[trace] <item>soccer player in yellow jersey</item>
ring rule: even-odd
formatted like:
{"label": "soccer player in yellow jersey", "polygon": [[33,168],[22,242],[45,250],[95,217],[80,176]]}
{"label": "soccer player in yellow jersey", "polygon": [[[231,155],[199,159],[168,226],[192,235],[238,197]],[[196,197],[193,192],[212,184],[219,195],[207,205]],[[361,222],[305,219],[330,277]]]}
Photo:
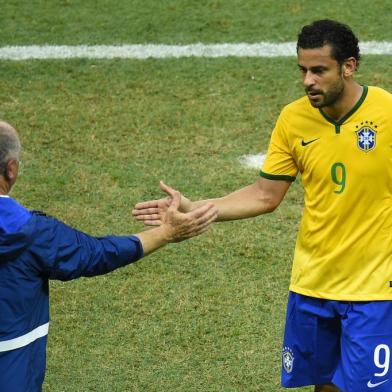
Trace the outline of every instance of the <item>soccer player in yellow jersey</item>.
{"label": "soccer player in yellow jersey", "polygon": [[[300,172],[305,193],[304,212],[296,244],[290,288],[282,356],[282,385],[287,388],[314,385],[316,392],[358,392],[374,390],[381,392],[392,392],[392,369],[391,360],[392,338],[392,96],[382,89],[360,85],[353,78],[360,59],[358,40],[348,26],[329,20],[322,20],[303,27],[298,37],[297,56],[306,96],[286,106],[281,112],[272,135],[266,160],[261,171],[261,176],[255,183],[223,197],[209,200],[217,206],[219,221],[248,218],[273,211],[279,205],[291,183]],[[134,210],[134,216],[148,224],[159,225],[169,201],[162,199],[138,204]],[[187,212],[207,201],[192,201],[182,196],[181,208]],[[163,191],[172,191],[165,184],[161,184]]]}

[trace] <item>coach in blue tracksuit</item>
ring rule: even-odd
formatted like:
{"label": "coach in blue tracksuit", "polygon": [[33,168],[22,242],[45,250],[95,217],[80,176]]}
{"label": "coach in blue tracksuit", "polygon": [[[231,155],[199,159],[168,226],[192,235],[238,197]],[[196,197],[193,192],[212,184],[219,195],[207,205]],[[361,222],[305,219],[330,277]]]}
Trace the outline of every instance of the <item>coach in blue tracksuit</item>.
{"label": "coach in blue tracksuit", "polygon": [[28,210],[8,195],[18,176],[20,149],[20,143],[16,130],[6,123],[0,121],[0,392],[34,392],[41,391],[45,373],[45,357],[47,337],[49,325],[49,279],[69,280],[84,276],[92,276],[104,274],[135,261],[169,242],[178,241],[204,232],[215,218],[217,213],[215,207],[211,204],[184,215],[178,211],[180,196],[176,191],[171,196],[170,214],[161,227],[129,236],[111,236],[96,238],[76,230],[53,218]]}

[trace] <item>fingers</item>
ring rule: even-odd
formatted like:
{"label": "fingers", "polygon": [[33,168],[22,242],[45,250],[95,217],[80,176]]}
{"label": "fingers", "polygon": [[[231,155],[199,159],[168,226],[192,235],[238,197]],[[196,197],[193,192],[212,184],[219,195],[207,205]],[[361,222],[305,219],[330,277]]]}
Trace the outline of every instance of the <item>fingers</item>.
{"label": "fingers", "polygon": [[180,192],[172,188],[167,185],[162,181],[160,181],[160,185],[161,189],[169,195],[167,198],[170,205],[174,207],[174,209],[179,210],[182,212],[186,211],[187,209],[183,202],[186,200],[189,202]]}
{"label": "fingers", "polygon": [[212,204],[210,205],[208,205],[208,209],[206,210],[204,214],[197,218],[196,219],[196,224],[200,226],[206,224],[208,225],[214,221],[215,221],[218,215],[218,211],[216,207]]}
{"label": "fingers", "polygon": [[185,240],[202,234],[210,229],[212,221],[209,222],[205,222],[197,227],[193,227],[192,230],[186,231],[188,232],[183,232],[181,236],[176,238],[173,242],[180,242]]}
{"label": "fingers", "polygon": [[214,221],[215,221],[218,215],[218,211],[216,207],[212,203],[208,203],[200,207],[196,210],[193,210],[192,212],[184,214],[184,218],[186,218],[189,223],[189,231],[196,231],[205,226],[209,225]]}
{"label": "fingers", "polygon": [[148,215],[158,215],[159,213],[159,209],[157,208],[150,208],[140,209],[136,209],[136,205],[135,207],[132,211],[132,215],[137,219],[139,218],[137,217]]}
{"label": "fingers", "polygon": [[192,237],[200,234],[210,229],[211,225],[211,223],[215,220],[212,218],[207,221],[201,223],[196,227],[192,233],[190,233]]}
{"label": "fingers", "polygon": [[135,205],[133,211],[131,212],[136,214],[141,212],[139,211],[143,211],[155,209],[158,210],[159,206],[159,200],[151,200],[153,201],[140,202]]}
{"label": "fingers", "polygon": [[132,216],[137,220],[149,226],[157,226],[161,225],[164,218],[167,210],[172,200],[172,197],[167,197],[163,199],[149,201],[145,202],[137,203],[132,211]]}
{"label": "fingers", "polygon": [[217,218],[218,212],[217,208],[211,203],[207,203],[201,207],[195,212],[193,211],[189,213],[183,214],[176,212],[178,211],[173,210],[173,217],[177,216],[180,220],[176,222],[177,229],[177,233],[173,236],[174,242],[178,242],[201,234],[208,230],[212,222]]}
{"label": "fingers", "polygon": [[149,200],[151,201],[140,202],[135,205],[135,208],[141,209],[144,208],[151,208],[158,207],[159,203],[159,200]]}
{"label": "fingers", "polygon": [[[195,219],[195,226],[193,230],[189,233],[191,238],[192,237],[198,235],[208,230],[213,222],[215,221],[218,215],[218,211],[216,207],[216,206],[211,203],[206,204],[208,205],[203,206],[204,213],[200,216],[196,218]],[[198,213],[200,212],[199,210]]]}
{"label": "fingers", "polygon": [[162,218],[159,207],[156,204],[154,200],[149,202],[144,202],[136,204],[136,205],[132,211],[132,215],[136,220],[141,222],[148,226],[158,226],[162,224]]}
{"label": "fingers", "polygon": [[216,207],[213,203],[208,203],[196,208],[188,213],[191,218],[195,218],[196,219],[204,216],[208,211],[213,212],[215,212],[217,216],[218,211]]}
{"label": "fingers", "polygon": [[159,226],[163,223],[162,222],[161,220],[149,220],[147,219],[142,222],[147,226]]}
{"label": "fingers", "polygon": [[161,215],[159,213],[155,212],[151,212],[143,211],[145,212],[138,211],[134,214],[132,210],[133,217],[137,220],[139,221],[152,220],[159,220],[161,219]]}

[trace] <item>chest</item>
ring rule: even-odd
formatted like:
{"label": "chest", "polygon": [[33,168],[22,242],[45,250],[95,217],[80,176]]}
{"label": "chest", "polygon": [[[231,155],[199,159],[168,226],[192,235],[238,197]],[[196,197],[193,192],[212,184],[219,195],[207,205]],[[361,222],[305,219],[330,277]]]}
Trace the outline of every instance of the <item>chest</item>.
{"label": "chest", "polygon": [[351,177],[359,181],[371,180],[390,181],[392,176],[392,130],[388,121],[380,116],[376,116],[373,120],[362,117],[358,117],[339,126],[326,122],[312,121],[305,130],[296,129],[292,153],[303,179],[321,181],[326,178],[334,177],[334,173],[342,175],[342,171],[350,172]]}

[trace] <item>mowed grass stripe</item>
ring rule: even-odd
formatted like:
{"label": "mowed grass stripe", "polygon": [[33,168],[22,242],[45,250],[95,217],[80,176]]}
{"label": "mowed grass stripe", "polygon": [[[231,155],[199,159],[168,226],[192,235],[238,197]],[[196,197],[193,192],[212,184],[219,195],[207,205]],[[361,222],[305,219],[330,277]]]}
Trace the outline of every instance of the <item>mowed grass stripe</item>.
{"label": "mowed grass stripe", "polygon": [[[127,59],[168,58],[197,57],[215,58],[222,57],[278,57],[295,56],[296,50],[296,46],[295,42],[276,43],[265,42],[251,44],[245,43],[205,44],[201,43],[188,45],[162,45],[158,44],[134,45],[80,45],[74,46],[58,45],[5,46],[0,48],[0,60],[57,59],[83,58],[94,59],[107,59],[122,58]],[[392,55],[392,42],[388,41],[368,41],[361,43],[360,47],[362,54],[383,55]]]}

